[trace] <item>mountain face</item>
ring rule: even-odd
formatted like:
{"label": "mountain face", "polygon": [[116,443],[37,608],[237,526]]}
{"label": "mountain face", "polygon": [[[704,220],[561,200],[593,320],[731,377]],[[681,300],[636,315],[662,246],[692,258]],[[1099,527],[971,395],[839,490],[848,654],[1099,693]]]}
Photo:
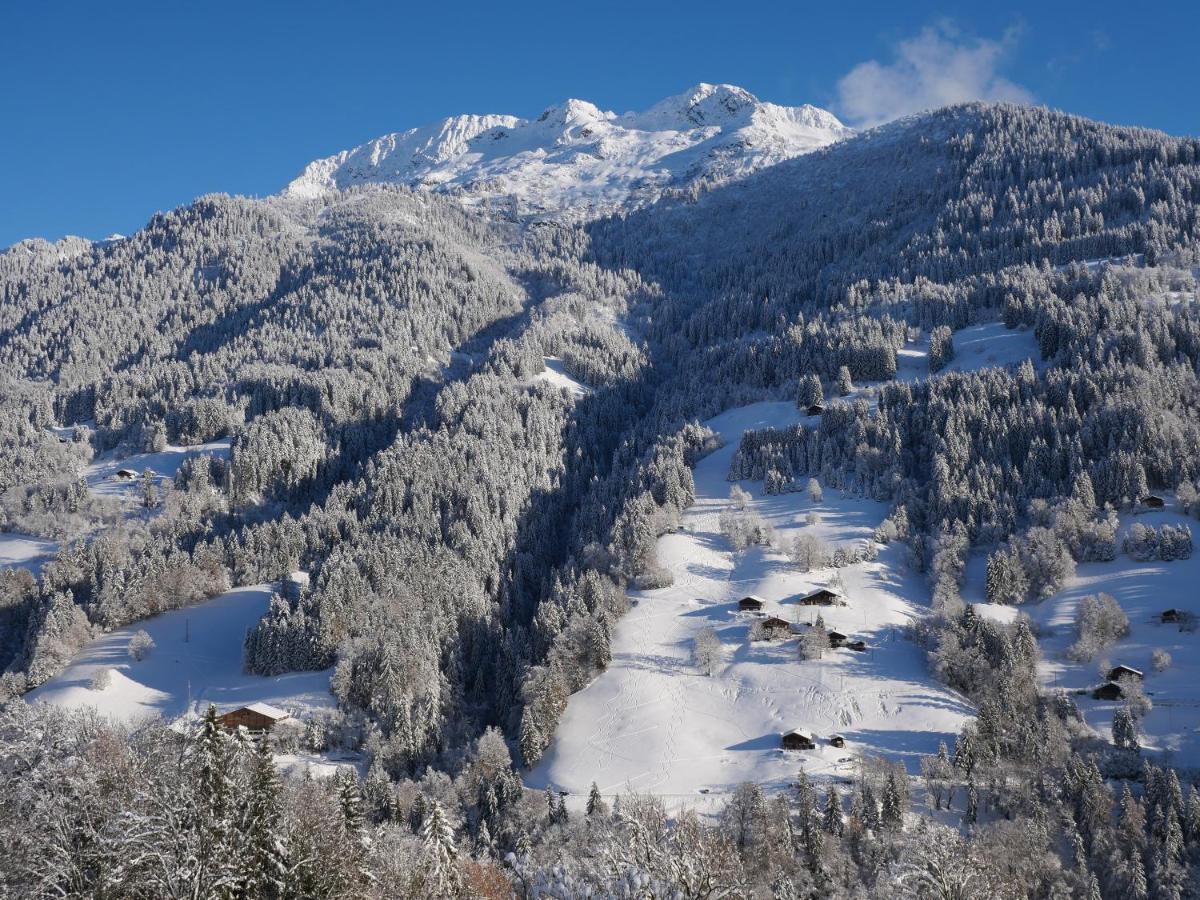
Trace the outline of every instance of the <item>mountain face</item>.
{"label": "mountain face", "polygon": [[361,146],[312,163],[284,191],[291,197],[311,198],[365,183],[393,183],[454,193],[470,205],[487,205],[518,216],[587,219],[625,205],[639,206],[658,198],[666,190],[705,181],[725,182],[825,146],[852,133],[830,113],[812,106],[786,107],[764,102],[737,86],[702,84],[642,111],[617,115],[577,99],[550,107],[534,120],[498,115],[461,115],[427,126],[387,135]]}

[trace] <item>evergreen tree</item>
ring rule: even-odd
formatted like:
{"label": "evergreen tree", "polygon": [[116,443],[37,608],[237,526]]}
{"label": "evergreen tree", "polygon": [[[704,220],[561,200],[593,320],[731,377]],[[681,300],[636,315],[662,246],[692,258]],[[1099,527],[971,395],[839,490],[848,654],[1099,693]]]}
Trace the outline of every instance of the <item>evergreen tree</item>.
{"label": "evergreen tree", "polygon": [[604,816],[607,812],[607,807],[601,795],[596,782],[592,782],[587,801],[586,814],[588,817],[597,816]]}
{"label": "evergreen tree", "polygon": [[430,804],[422,831],[423,868],[422,879],[427,896],[452,898],[459,896],[462,890],[462,882],[453,830],[440,803],[434,799]]}
{"label": "evergreen tree", "polygon": [[243,811],[240,831],[245,844],[242,886],[248,896],[269,899],[287,897],[289,872],[286,847],[284,843],[281,826],[282,812],[281,797],[282,787],[268,741],[265,737],[260,740],[252,762],[247,800]]}

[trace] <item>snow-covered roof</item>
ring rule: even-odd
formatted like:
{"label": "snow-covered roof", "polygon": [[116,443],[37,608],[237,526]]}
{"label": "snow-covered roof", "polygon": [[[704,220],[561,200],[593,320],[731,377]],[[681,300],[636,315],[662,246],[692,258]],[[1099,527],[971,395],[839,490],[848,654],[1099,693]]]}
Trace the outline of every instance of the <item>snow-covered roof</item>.
{"label": "snow-covered roof", "polygon": [[262,702],[256,702],[240,708],[254,712],[277,721],[290,717],[288,713],[278,708]]}

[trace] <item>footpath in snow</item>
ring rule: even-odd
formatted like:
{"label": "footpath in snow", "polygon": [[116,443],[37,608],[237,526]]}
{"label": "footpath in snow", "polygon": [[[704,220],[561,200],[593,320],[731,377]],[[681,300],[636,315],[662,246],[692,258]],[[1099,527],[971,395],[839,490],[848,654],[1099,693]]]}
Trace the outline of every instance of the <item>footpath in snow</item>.
{"label": "footpath in snow", "polygon": [[[922,651],[900,635],[902,627],[924,612],[929,590],[921,577],[905,570],[902,546],[884,547],[878,559],[838,570],[848,605],[820,609],[826,625],[868,643],[867,653],[833,648],[821,660],[801,661],[796,638],[749,643],[750,618],[736,609],[739,598],[753,593],[766,601],[765,612],[798,624],[812,620],[817,610],[795,604],[796,598],[831,583],[834,569],[799,574],[782,554],[758,547],[737,554],[719,530],[719,514],[729,507],[728,467],[743,430],[801,422],[794,403],[759,403],[724,413],[707,423],[722,435],[726,446],[697,463],[695,504],[683,514],[681,529],[658,540],[659,561],[675,575],[672,587],[630,594],[636,606],[616,625],[609,669],[571,699],[547,754],[525,779],[532,788],[551,787],[581,798],[594,780],[603,793],[652,792],[677,803],[703,806],[706,795],[715,800],[741,782],[754,781],[774,790],[786,788],[802,767],[813,776],[850,777],[860,755],[878,755],[902,761],[916,773],[920,754],[936,752],[940,740],[949,744],[973,710],[965,700],[932,680]],[[785,541],[812,532],[831,545],[851,548],[868,539],[887,513],[886,505],[826,490],[823,502],[812,503],[804,493],[764,496],[760,484],[743,483],[754,497],[749,508],[769,521]],[[713,676],[703,675],[691,662],[692,637],[708,625],[720,638],[723,661]],[[780,734],[797,727],[817,737],[814,751],[783,751]],[[828,744],[835,733],[846,739],[842,749]],[[804,524],[810,512],[820,517],[817,524]]]}

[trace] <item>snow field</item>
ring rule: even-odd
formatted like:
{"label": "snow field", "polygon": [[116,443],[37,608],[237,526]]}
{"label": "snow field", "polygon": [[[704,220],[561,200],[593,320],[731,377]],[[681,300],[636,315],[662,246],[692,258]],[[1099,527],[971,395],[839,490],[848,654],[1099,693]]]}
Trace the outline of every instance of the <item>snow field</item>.
{"label": "snow field", "polygon": [[[659,539],[659,562],[675,575],[672,587],[630,594],[636,605],[618,624],[612,641],[613,661],[608,670],[571,699],[549,750],[525,780],[530,787],[564,789],[581,803],[593,779],[606,795],[630,790],[655,793],[680,805],[703,806],[746,780],[784,790],[801,768],[816,776],[849,778],[861,753],[903,760],[915,773],[920,754],[936,752],[939,741],[950,742],[973,710],[964,699],[932,681],[922,651],[901,637],[900,629],[921,614],[929,592],[922,578],[904,570],[901,547],[884,547],[878,560],[840,569],[848,605],[819,609],[827,625],[868,643],[868,653],[832,649],[820,660],[800,661],[797,639],[748,643],[751,616],[737,612],[737,599],[752,593],[766,600],[765,612],[799,624],[815,618],[817,609],[797,606],[794,599],[833,580],[834,569],[799,574],[779,552],[758,547],[736,554],[719,530],[718,517],[729,505],[728,465],[744,429],[791,425],[802,418],[791,402],[772,402],[731,410],[706,423],[722,434],[726,446],[700,461],[695,470],[697,502],[684,514],[680,530]],[[762,496],[760,484],[742,483],[754,496],[749,508],[769,521],[784,540],[809,531],[833,545],[852,547],[869,538],[888,511],[883,504],[826,491],[823,502],[812,504],[804,494]],[[704,675],[690,662],[693,635],[710,625],[720,638],[723,663],[712,677]],[[818,748],[805,753],[780,750],[780,734],[794,727],[815,733]],[[833,733],[845,736],[845,748],[827,744]],[[818,524],[803,524],[810,511],[821,517]]]}

